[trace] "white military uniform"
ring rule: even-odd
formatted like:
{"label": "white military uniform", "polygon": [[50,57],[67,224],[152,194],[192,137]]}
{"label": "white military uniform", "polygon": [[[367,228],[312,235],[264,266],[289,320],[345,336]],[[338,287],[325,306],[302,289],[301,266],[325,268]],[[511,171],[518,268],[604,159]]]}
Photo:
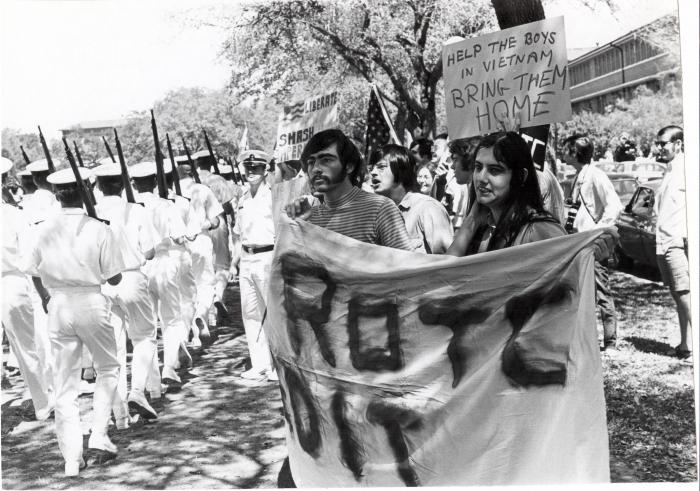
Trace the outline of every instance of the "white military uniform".
{"label": "white military uniform", "polygon": [[[29,237],[29,225],[22,210],[10,204],[2,203],[2,289],[3,293],[2,306],[2,324],[6,331],[10,346],[16,357],[23,378],[31,396],[37,420],[47,419],[54,407],[53,394],[51,390],[53,383],[45,378],[46,374],[51,372],[43,365],[50,363],[51,358],[43,356],[38,347],[42,344],[41,333],[48,340],[48,332],[39,333],[35,328],[33,305],[30,292],[37,293],[23,272],[20,257],[22,251],[27,249]],[[2,158],[1,167],[2,174],[10,170],[13,164],[8,159]]]}
{"label": "white military uniform", "polygon": [[[110,300],[101,293],[100,285],[123,271],[124,266],[117,242],[111,230],[102,222],[86,216],[83,208],[64,208],[61,213],[39,225],[38,238],[26,257],[25,272],[33,276],[38,276],[52,295],[49,304],[49,334],[55,358],[56,431],[60,448],[66,462],[66,472],[71,464],[82,461],[82,436],[78,403],[80,372],[80,360],[83,342],[92,354],[97,374],[93,403],[94,414],[89,447],[105,449],[115,448],[106,434],[120,369],[117,357],[114,331],[110,322]],[[49,181],[55,184],[75,182],[71,170],[65,169],[49,175]],[[90,172],[81,168],[81,176],[86,179]]]}
{"label": "white military uniform", "polygon": [[[225,215],[221,215],[219,226],[212,230],[206,232],[211,238],[213,245],[213,263],[215,279],[214,290],[214,302],[221,302],[229,279],[229,272],[231,264],[231,252],[229,246],[229,233],[228,222],[225,218]],[[225,203],[234,199],[236,194],[230,185],[231,183],[221,176],[214,174],[210,174],[203,182],[209,187],[219,203]],[[219,170],[223,172],[228,170],[230,166],[221,165]]]}
{"label": "white military uniform", "polygon": [[[142,201],[150,214],[156,235],[155,257],[145,265],[144,270],[149,279],[149,290],[156,300],[160,319],[162,323],[164,349],[162,378],[180,382],[180,379],[175,370],[179,367],[178,354],[181,345],[185,343],[187,331],[183,319],[181,290],[179,286],[182,250],[183,246],[175,243],[184,239],[187,229],[175,204],[170,200],[161,198],[150,192],[136,194],[137,201]],[[131,167],[131,177],[136,178],[156,174],[155,162],[144,162]],[[149,386],[153,381],[149,380]]]}
{"label": "white military uniform", "polygon": [[[234,232],[240,236],[243,249],[240,265],[239,283],[240,287],[242,317],[248,345],[253,375],[269,373],[271,369],[271,358],[268,343],[262,327],[262,320],[265,311],[269,277],[273,254],[272,248],[275,240],[275,233],[272,210],[272,198],[271,187],[265,182],[261,182],[254,197],[250,189],[246,189],[238,202]],[[264,152],[246,151],[242,157],[244,164],[250,161],[257,165],[268,163],[270,159]]]}
{"label": "white military uniform", "polygon": [[[192,258],[192,268],[197,288],[197,296],[194,315],[195,321],[198,317],[203,320],[205,327],[208,320],[208,313],[213,304],[215,291],[214,252],[212,239],[207,233],[199,233],[195,239],[187,244]],[[185,185],[182,189],[184,195],[190,199],[190,221],[189,226],[202,232],[206,220],[211,221],[223,213],[223,208],[207,185],[190,182],[186,178]],[[193,332],[198,335],[196,325],[193,325]]]}
{"label": "white military uniform", "polygon": [[[146,263],[144,253],[155,248],[155,233],[148,214],[144,206],[128,202],[119,196],[103,196],[95,208],[99,217],[108,220],[120,243],[121,251],[126,269],[122,274],[122,281],[114,286],[107,284],[103,285],[103,292],[114,301],[115,333],[118,344],[118,353],[122,371],[117,392],[119,396],[115,402],[115,419],[127,418],[126,344],[124,337],[124,328],[132,342],[133,350],[131,378],[131,389],[128,399],[138,409],[148,407],[147,411],[138,410],[143,415],[150,418],[154,413],[144,398],[147,377],[154,363],[157,367],[157,349],[155,307],[148,288],[148,279],[141,269]],[[98,178],[121,178],[121,170],[119,164],[108,163],[93,170]],[[157,384],[161,383],[158,373]]]}

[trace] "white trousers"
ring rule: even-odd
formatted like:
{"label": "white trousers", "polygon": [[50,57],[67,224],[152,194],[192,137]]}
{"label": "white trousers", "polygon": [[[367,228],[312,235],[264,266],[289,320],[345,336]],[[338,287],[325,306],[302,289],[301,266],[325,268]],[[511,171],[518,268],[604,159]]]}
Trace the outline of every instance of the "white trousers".
{"label": "white trousers", "polygon": [[51,385],[44,379],[44,375],[47,371],[44,362],[51,359],[40,357],[34,320],[32,301],[30,297],[30,285],[25,275],[18,273],[16,274],[6,274],[2,276],[2,323],[5,328],[9,342],[17,360],[21,374],[29,390],[37,419],[47,419],[53,402],[50,391]]}
{"label": "white trousers", "polygon": [[201,317],[206,321],[208,312],[214,301],[214,297],[215,279],[213,261],[213,244],[211,238],[204,234],[199,234],[189,245],[192,261],[192,270],[196,285],[196,294],[195,317]]}
{"label": "white trousers", "polygon": [[242,317],[251,361],[252,369],[260,372],[271,369],[271,358],[268,343],[262,325],[262,321],[266,308],[266,302],[271,263],[274,251],[262,252],[264,253],[252,254],[243,252],[240,263],[240,273],[239,277]]}
{"label": "white trousers", "polygon": [[54,291],[49,306],[49,334],[55,358],[55,370],[54,387],[56,398],[55,427],[60,449],[66,461],[79,461],[82,457],[82,449],[83,443],[78,400],[81,364],[81,356],[83,344],[87,346],[92,356],[96,372],[96,380],[93,401],[93,416],[92,429],[93,433],[106,434],[120,370],[113,327],[110,322],[111,312],[111,301],[101,293],[98,286],[89,288],[77,288]]}
{"label": "white trousers", "polygon": [[[170,375],[178,368],[178,352],[181,343],[185,343],[187,330],[183,321],[182,302],[179,283],[180,275],[180,251],[169,249],[157,252],[155,257],[147,263],[144,269],[149,281],[149,290],[156,302],[157,310],[162,324],[163,340],[163,376]],[[150,385],[153,380],[148,380]]]}
{"label": "white trousers", "polygon": [[[119,349],[122,345],[118,336],[123,337],[124,327],[133,346],[131,377],[131,391],[143,393],[146,387],[146,380],[157,356],[157,339],[155,311],[154,303],[149,291],[149,282],[147,276],[139,270],[130,270],[122,273],[122,281],[115,286],[103,285],[103,291],[114,303],[113,311],[117,318],[115,329],[122,329],[122,332],[115,331]],[[124,374],[120,379],[118,394],[126,396],[126,352],[124,339],[123,359],[118,349],[118,353]],[[156,368],[157,380],[153,380],[153,385],[158,387],[160,376]]]}
{"label": "white trousers", "polygon": [[194,320],[197,291],[197,287],[193,271],[191,251],[184,247],[179,250],[180,254],[180,278],[179,283],[181,294],[183,321],[186,326],[190,326]]}
{"label": "white trousers", "polygon": [[40,361],[40,375],[43,385],[52,391],[54,374],[53,371],[53,356],[48,331],[48,314],[44,312],[41,300],[32,282],[31,277],[27,277],[29,294],[32,303],[34,320],[34,336],[37,355]]}

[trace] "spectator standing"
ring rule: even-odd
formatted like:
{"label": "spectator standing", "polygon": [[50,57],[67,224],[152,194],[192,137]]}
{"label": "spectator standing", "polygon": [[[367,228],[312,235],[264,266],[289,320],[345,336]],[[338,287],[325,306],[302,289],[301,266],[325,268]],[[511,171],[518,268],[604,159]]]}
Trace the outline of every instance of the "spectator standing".
{"label": "spectator standing", "polygon": [[409,238],[399,209],[389,198],[364,191],[360,188],[364,178],[362,157],[356,147],[342,131],[335,129],[328,129],[315,134],[307,143],[302,153],[302,164],[309,177],[309,181],[315,193],[323,194],[324,203],[312,206],[306,198],[296,200],[286,208],[289,216],[305,219],[314,224],[364,242],[407,250],[411,250]]}
{"label": "spectator standing", "polygon": [[[614,225],[622,210],[622,205],[609,178],[602,170],[590,165],[594,149],[593,141],[587,135],[575,134],[565,140],[563,158],[566,163],[575,167],[577,171],[572,188],[570,199],[573,207],[578,207],[571,232],[581,232],[597,228],[609,227]],[[604,331],[603,338],[603,350],[616,347],[617,339],[617,321],[614,301],[609,286],[607,259],[595,262],[596,300],[600,308]]]}
{"label": "spectator standing", "polygon": [[680,327],[680,344],[676,346],[671,354],[681,359],[690,359],[689,339],[691,325],[690,320],[690,287],[688,257],[685,189],[684,142],[683,129],[677,126],[666,126],[658,132],[656,144],[657,160],[667,164],[667,169],[657,193],[657,197],[654,206],[657,215],[656,244],[657,261],[664,282],[669,288],[676,305]]}
{"label": "spectator standing", "polygon": [[452,226],[448,215],[444,207],[436,200],[419,192],[416,174],[416,164],[413,156],[405,147],[393,145],[386,145],[373,155],[376,160],[371,166],[372,185],[375,193],[388,197],[397,204],[405,221],[407,232],[414,246],[415,250],[432,254],[443,254],[451,243],[453,236]]}

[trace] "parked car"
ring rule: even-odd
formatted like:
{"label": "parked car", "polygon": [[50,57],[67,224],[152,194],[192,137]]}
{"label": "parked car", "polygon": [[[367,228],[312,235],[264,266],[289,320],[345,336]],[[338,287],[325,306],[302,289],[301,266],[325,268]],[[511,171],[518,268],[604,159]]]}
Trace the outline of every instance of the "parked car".
{"label": "parked car", "polygon": [[591,164],[607,173],[622,173],[626,172],[626,162],[601,161],[595,161]]}
{"label": "parked car", "polygon": [[[611,181],[616,192],[622,203],[628,202],[630,198],[637,188],[638,184],[639,184],[637,179],[634,175],[625,173],[606,173]],[[560,182],[565,198],[569,197],[571,195],[574,178],[573,177]]]}
{"label": "parked car", "polygon": [[655,239],[656,227],[656,216],[654,212],[654,202],[656,193],[662,181],[656,180],[640,184],[625,207],[616,223],[621,240],[616,248],[616,255],[620,264],[628,266],[635,262],[646,265],[658,270],[656,259],[656,243]]}
{"label": "parked car", "polygon": [[666,167],[664,164],[657,162],[638,162],[632,164],[630,171],[635,176],[641,181],[647,181],[655,179],[661,179],[666,171]]}

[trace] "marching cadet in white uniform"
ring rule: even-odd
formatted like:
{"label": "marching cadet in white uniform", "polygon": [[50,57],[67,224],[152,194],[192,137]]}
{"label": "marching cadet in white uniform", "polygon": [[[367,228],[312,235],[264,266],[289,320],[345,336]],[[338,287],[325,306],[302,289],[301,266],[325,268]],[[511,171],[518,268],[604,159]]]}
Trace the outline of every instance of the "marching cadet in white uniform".
{"label": "marching cadet in white uniform", "polygon": [[[25,170],[30,172],[36,190],[22,199],[22,205],[26,218],[30,224],[30,243],[35,239],[35,225],[61,212],[61,205],[55,198],[51,184],[47,182],[49,171],[47,159],[41,159],[28,164]],[[54,377],[51,347],[48,334],[47,315],[42,307],[42,301],[33,286],[29,291],[33,306],[36,344],[37,353],[42,363],[42,372],[41,376],[45,385],[52,387]],[[55,166],[60,166],[60,162],[54,158],[53,162]],[[86,361],[87,366],[92,365],[89,356]]]}
{"label": "marching cadet in white uniform", "polygon": [[[156,196],[153,192],[156,186],[156,164],[152,162],[142,162],[131,167],[130,172],[135,187],[138,192],[136,196],[137,201],[143,202],[146,208],[151,214],[151,218],[156,234],[155,257],[145,265],[144,271],[149,279],[149,290],[157,301],[159,315],[162,325],[164,347],[162,380],[167,386],[178,387],[182,382],[176,371],[180,366],[178,355],[181,350],[189,358],[185,344],[187,331],[183,321],[181,292],[179,284],[181,256],[187,230],[179,212],[172,201]],[[147,384],[151,385],[153,381],[149,380]]]}
{"label": "marching cadet in white uniform", "polygon": [[[108,220],[115,234],[119,238],[125,269],[122,273],[122,281],[116,286],[107,285],[103,286],[103,292],[113,300],[116,321],[118,352],[122,371],[118,388],[118,397],[114,408],[117,427],[121,429],[128,427],[129,416],[127,407],[116,407],[119,402],[135,410],[143,417],[149,419],[156,419],[158,415],[145,398],[146,379],[157,355],[156,324],[154,305],[148,289],[148,279],[141,269],[147,262],[155,256],[155,232],[147,212],[142,205],[128,202],[120,196],[124,189],[120,165],[110,162],[93,169],[102,198],[95,207],[98,217]],[[124,327],[132,342],[133,348],[131,379],[131,389],[127,399],[126,360],[126,344],[123,335]]]}
{"label": "marching cadet in white uniform", "polygon": [[[210,337],[208,326],[208,313],[214,301],[215,285],[215,278],[213,257],[214,253],[212,238],[205,233],[199,233],[195,239],[187,244],[192,256],[192,266],[197,288],[197,298],[195,308],[194,321],[191,326],[193,334],[193,344],[198,344],[196,338],[203,338],[206,342]],[[183,195],[190,199],[190,224],[201,232],[206,232],[216,229],[223,220],[223,208],[207,185],[195,183],[191,178],[182,178],[181,183]],[[205,169],[199,172],[202,183],[209,174],[206,162]],[[202,152],[198,152],[191,157],[199,156],[198,162],[206,161],[202,157]]]}
{"label": "marching cadet in white uniform", "polygon": [[[51,293],[49,304],[49,334],[55,359],[54,389],[56,397],[55,419],[58,442],[65,461],[65,474],[75,476],[84,465],[78,398],[82,344],[87,345],[92,355],[97,374],[94,394],[92,431],[88,444],[89,448],[116,454],[117,448],[106,435],[120,370],[116,352],[116,342],[110,320],[110,300],[100,292],[100,285],[106,281],[112,284],[119,283],[124,266],[117,242],[108,226],[100,221],[86,216],[71,168],[50,174],[48,181],[57,186],[57,195],[62,206],[62,212],[39,225],[37,239],[26,258],[25,272],[38,278]],[[86,180],[91,173],[81,167],[81,177]]]}
{"label": "marching cadet in white uniform", "polygon": [[[51,388],[53,384],[43,378],[46,372],[42,366],[51,358],[40,358],[36,337],[33,307],[30,292],[34,289],[21,269],[20,255],[28,245],[29,224],[22,210],[15,205],[2,201],[2,289],[3,293],[2,304],[2,324],[6,330],[9,343],[17,359],[21,373],[32,399],[37,420],[46,420],[54,408],[53,394]],[[13,166],[12,161],[0,156],[0,172],[4,180],[7,173]]]}
{"label": "marching cadet in white uniform", "polygon": [[267,167],[271,159],[268,154],[255,150],[244,151],[240,156],[245,167],[246,179],[250,186],[243,194],[238,204],[234,231],[240,236],[243,250],[240,265],[239,283],[240,287],[242,317],[247,340],[252,368],[240,374],[242,378],[261,381],[265,379],[276,380],[277,376],[272,370],[269,347],[262,325],[263,315],[265,311],[269,277],[275,238],[275,233],[272,212],[272,196],[270,187],[265,181]]}

